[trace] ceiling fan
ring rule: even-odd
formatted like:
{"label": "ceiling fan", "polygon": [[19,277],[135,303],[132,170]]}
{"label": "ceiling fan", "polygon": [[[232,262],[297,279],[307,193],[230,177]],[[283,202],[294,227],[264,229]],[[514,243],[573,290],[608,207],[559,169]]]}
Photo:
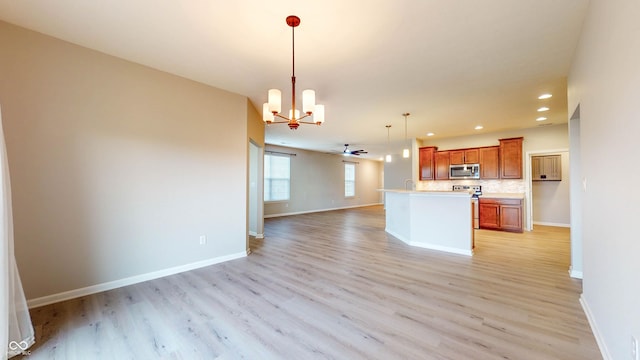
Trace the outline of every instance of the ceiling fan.
{"label": "ceiling fan", "polygon": [[349,155],[353,155],[358,156],[362,154],[366,154],[369,152],[362,150],[364,149],[356,150],[349,150],[348,145],[349,147],[349,144],[345,144],[345,148],[343,151],[344,154]]}

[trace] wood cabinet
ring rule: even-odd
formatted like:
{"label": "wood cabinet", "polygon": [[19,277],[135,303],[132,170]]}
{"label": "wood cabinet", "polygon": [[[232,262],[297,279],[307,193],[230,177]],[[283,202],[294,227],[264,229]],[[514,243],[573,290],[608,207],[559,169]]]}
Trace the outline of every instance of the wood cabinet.
{"label": "wood cabinet", "polygon": [[542,156],[531,156],[532,176],[532,181],[558,181],[562,180],[561,171],[561,155],[546,155]]}
{"label": "wood cabinet", "polygon": [[480,179],[500,179],[500,174],[499,168],[500,164],[499,159],[500,146],[493,146],[489,147],[484,147],[479,149]]}
{"label": "wood cabinet", "polygon": [[435,180],[449,180],[450,151],[437,151],[435,154]]}
{"label": "wood cabinet", "polygon": [[522,147],[523,137],[518,138],[500,139],[500,178],[505,179],[522,179]]}
{"label": "wood cabinet", "polygon": [[450,165],[471,164],[475,164],[479,163],[479,148],[470,148],[468,149],[453,150],[449,151],[450,157]]}
{"label": "wood cabinet", "polygon": [[482,229],[488,229],[515,232],[523,232],[522,219],[522,199],[485,198],[481,197],[479,200],[479,227]]}
{"label": "wood cabinet", "polygon": [[419,150],[419,180],[434,180],[434,155],[438,147],[420,147]]}

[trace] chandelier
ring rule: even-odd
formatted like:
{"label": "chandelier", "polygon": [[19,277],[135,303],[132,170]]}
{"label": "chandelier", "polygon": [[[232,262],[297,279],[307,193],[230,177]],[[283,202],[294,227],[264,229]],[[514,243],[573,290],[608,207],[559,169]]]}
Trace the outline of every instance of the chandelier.
{"label": "chandelier", "polygon": [[[300,124],[312,124],[321,125],[324,121],[324,105],[315,104],[315,90],[304,90],[302,93],[303,102],[302,107],[303,113],[300,117],[300,110],[296,108],[295,75],[295,39],[294,30],[300,23],[300,18],[293,15],[286,17],[286,22],[292,29],[292,75],[291,79],[292,87],[292,95],[291,109],[288,116],[281,115],[281,91],[277,89],[270,89],[268,92],[268,102],[263,104],[263,120],[266,124],[281,123],[287,123],[290,129],[294,130],[298,128]],[[300,121],[304,119],[308,119],[305,121]]]}

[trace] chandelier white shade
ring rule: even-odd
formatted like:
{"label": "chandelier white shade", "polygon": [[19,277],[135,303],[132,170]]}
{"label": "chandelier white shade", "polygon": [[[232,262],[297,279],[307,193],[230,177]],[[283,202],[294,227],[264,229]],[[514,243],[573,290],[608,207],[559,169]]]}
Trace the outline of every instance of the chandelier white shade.
{"label": "chandelier white shade", "polygon": [[[296,16],[291,15],[286,18],[287,23],[292,29],[292,75],[291,79],[292,87],[292,91],[291,96],[292,100],[290,109],[287,116],[282,115],[282,94],[280,90],[271,88],[268,92],[268,102],[263,105],[263,120],[266,124],[281,123],[287,123],[290,129],[294,130],[298,128],[300,124],[312,124],[321,125],[324,121],[324,106],[315,103],[315,91],[310,89],[302,91],[302,114],[296,106],[295,73],[295,39],[294,30],[300,23],[300,19]],[[300,120],[307,119],[304,121]]]}

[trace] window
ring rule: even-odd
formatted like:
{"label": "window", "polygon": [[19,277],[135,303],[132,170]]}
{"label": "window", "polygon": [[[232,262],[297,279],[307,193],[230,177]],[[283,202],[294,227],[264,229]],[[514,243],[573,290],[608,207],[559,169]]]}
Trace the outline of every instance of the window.
{"label": "window", "polygon": [[355,197],[355,164],[351,163],[344,163],[344,170],[345,192],[345,197]]}
{"label": "window", "polygon": [[290,158],[287,156],[282,156],[267,154],[265,154],[264,169],[264,201],[282,201],[290,199]]}

